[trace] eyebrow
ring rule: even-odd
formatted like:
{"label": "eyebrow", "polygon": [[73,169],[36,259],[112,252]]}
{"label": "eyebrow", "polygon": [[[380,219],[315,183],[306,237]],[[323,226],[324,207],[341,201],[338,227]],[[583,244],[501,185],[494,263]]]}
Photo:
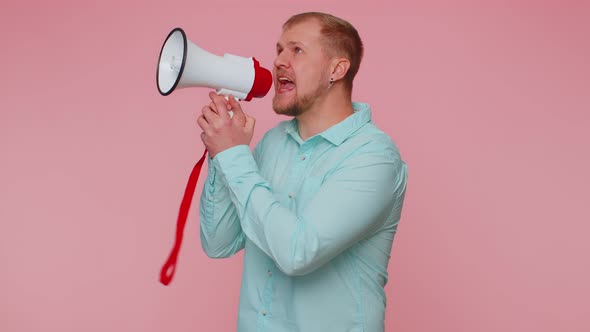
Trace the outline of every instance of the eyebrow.
{"label": "eyebrow", "polygon": [[[289,46],[297,45],[306,46],[300,42],[290,41],[286,43],[288,47]],[[282,48],[283,47],[280,42],[277,42],[276,46],[277,50],[278,48]]]}

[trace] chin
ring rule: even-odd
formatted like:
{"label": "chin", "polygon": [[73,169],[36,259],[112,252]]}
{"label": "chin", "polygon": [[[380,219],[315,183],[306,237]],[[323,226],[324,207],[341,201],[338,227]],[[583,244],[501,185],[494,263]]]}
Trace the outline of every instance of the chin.
{"label": "chin", "polygon": [[275,113],[280,115],[295,116],[299,115],[301,113],[300,109],[296,103],[294,102],[279,102],[275,100],[274,102],[273,100],[273,109]]}
{"label": "chin", "polygon": [[292,108],[295,103],[293,99],[283,95],[276,95],[274,96],[272,105],[275,110],[278,114],[283,114],[285,110]]}
{"label": "chin", "polygon": [[283,115],[289,115],[290,112],[289,111],[291,107],[288,106],[290,105],[282,105],[275,103],[273,103],[273,109],[276,114]]}

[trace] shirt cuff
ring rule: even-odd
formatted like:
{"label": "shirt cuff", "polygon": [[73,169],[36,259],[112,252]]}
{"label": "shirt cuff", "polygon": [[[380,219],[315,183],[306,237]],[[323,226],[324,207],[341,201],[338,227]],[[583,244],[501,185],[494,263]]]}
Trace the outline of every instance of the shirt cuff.
{"label": "shirt cuff", "polygon": [[248,174],[258,172],[258,167],[248,145],[238,145],[218,153],[213,160],[214,167],[220,172],[228,183],[236,182],[239,178]]}

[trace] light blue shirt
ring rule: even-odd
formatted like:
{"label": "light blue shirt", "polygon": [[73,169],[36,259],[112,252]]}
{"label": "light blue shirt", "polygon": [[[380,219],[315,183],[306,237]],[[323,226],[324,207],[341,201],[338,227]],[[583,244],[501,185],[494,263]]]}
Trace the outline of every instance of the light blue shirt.
{"label": "light blue shirt", "polygon": [[209,163],[208,176],[202,192],[200,208],[201,244],[208,256],[216,258],[228,257],[245,248],[237,330],[241,332],[313,332],[346,331],[383,332],[386,301],[384,289],[388,277],[387,268],[394,236],[400,217],[406,187],[407,169],[393,141],[372,123],[368,104],[353,103],[355,113],[323,132],[303,141],[298,133],[297,120],[286,121],[267,132],[252,154],[247,145],[235,146],[216,155]]}

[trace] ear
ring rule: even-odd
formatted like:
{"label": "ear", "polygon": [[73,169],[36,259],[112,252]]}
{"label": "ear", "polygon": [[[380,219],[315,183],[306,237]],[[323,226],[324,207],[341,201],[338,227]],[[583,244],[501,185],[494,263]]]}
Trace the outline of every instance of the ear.
{"label": "ear", "polygon": [[344,78],[350,67],[350,61],[346,58],[337,58],[333,60],[332,65],[332,69],[331,76],[329,76],[335,80],[333,81],[337,81]]}

